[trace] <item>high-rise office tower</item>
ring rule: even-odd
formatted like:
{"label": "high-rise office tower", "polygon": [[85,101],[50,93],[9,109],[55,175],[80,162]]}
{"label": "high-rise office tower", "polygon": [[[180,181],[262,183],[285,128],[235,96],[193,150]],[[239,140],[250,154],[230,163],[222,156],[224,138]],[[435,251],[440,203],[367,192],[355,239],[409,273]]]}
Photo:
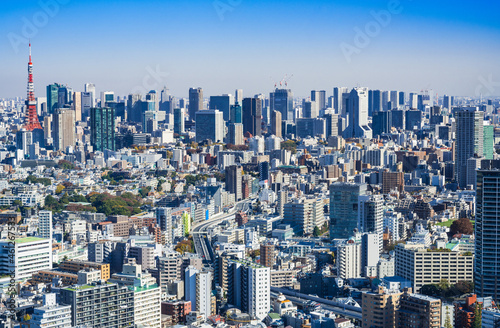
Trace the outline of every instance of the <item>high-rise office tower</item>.
{"label": "high-rise office tower", "polygon": [[76,144],[75,131],[75,112],[70,109],[57,109],[53,115],[53,138],[54,146],[56,150],[66,151],[66,147],[70,146],[74,146]]}
{"label": "high-rise office tower", "polygon": [[244,98],[243,101],[242,111],[243,121],[243,125],[244,135],[248,132],[254,136],[259,136],[263,133],[261,132],[262,116],[262,101],[258,98]]}
{"label": "high-rise office tower", "polygon": [[93,101],[92,100],[92,93],[88,92],[82,92],[81,95],[81,114],[82,120],[86,120],[86,118],[90,117],[90,109],[94,107],[95,106],[92,106]]}
{"label": "high-rise office tower", "polygon": [[241,104],[240,102],[236,102],[235,104],[231,106],[230,111],[230,122],[233,123],[237,123],[242,124],[243,122],[243,116]]}
{"label": "high-rise office tower", "polygon": [[491,296],[496,301],[500,300],[500,219],[497,214],[497,209],[500,203],[500,172],[497,168],[493,169],[489,167],[477,171],[476,207],[475,228],[475,250],[474,281],[475,293],[480,297],[487,297]]}
{"label": "high-rise office tower", "polygon": [[418,107],[418,94],[414,93],[410,93],[409,96],[409,108],[412,109],[417,109]]}
{"label": "high-rise office tower", "polygon": [[348,88],[344,87],[335,87],[333,90],[333,108],[337,114],[342,114],[343,110],[342,105],[342,97],[344,93],[348,93]]}
{"label": "high-rise office tower", "polygon": [[203,109],[203,89],[201,88],[190,88],[189,91],[189,99],[188,112],[190,120],[193,121],[196,119],[196,112],[197,112]]}
{"label": "high-rise office tower", "polygon": [[52,223],[52,211],[43,210],[38,212],[38,216],[39,220],[38,225],[38,234],[40,238],[51,239],[52,237],[52,230],[53,232]]}
{"label": "high-rise office tower", "polygon": [[142,104],[143,102],[141,101],[142,97],[140,94],[129,94],[127,100],[127,120],[130,122],[142,123]]}
{"label": "high-rise office tower", "polygon": [[174,133],[179,134],[179,135],[184,133],[185,131],[184,123],[185,125],[184,109],[182,108],[175,108],[174,113]]}
{"label": "high-rise office tower", "polygon": [[397,105],[401,106],[404,106],[405,104],[405,92],[401,92],[403,91],[399,92],[399,104]]}
{"label": "high-rise office tower", "polygon": [[72,108],[75,112],[75,120],[76,122],[80,122],[82,119],[82,113],[81,92],[73,92],[73,99]]}
{"label": "high-rise office tower", "polygon": [[475,107],[466,107],[468,108],[463,108],[455,113],[456,123],[456,135],[455,156],[456,180],[460,188],[465,188],[467,185],[467,160],[473,157],[483,157],[483,124],[484,112],[480,111]]}
{"label": "high-rise office tower", "polygon": [[270,109],[271,111],[275,110],[279,111],[282,115],[282,120],[291,123],[294,121],[293,95],[292,91],[289,89],[276,89],[275,91],[270,93]]}
{"label": "high-rise office tower", "polygon": [[302,117],[305,118],[317,118],[319,115],[319,104],[314,101],[303,101],[303,110]]}
{"label": "high-rise office tower", "polygon": [[399,92],[397,91],[391,91],[390,94],[390,109],[397,109],[399,105]]}
{"label": "high-rise office tower", "polygon": [[382,251],[383,245],[383,215],[384,199],[382,195],[362,195],[358,197],[358,228],[360,232],[372,233],[377,235],[378,241],[379,250]]}
{"label": "high-rise office tower", "polygon": [[196,142],[200,142],[206,140],[210,140],[215,143],[219,142],[223,142],[225,130],[223,117],[223,113],[217,110],[205,110],[196,112],[195,117],[196,125],[195,123],[196,133]]}
{"label": "high-rise office tower", "polygon": [[145,96],[146,101],[150,101],[154,103],[154,111],[158,111],[159,110],[159,106],[160,100],[156,91],[157,90],[152,90],[146,94],[146,98]]}
{"label": "high-rise office tower", "polygon": [[347,139],[348,138],[372,138],[372,131],[368,123],[368,92],[367,88],[354,88],[351,92],[347,102],[347,107],[348,115],[349,119],[347,128],[343,132],[343,137]]}
{"label": "high-rise office tower", "polygon": [[330,238],[333,239],[340,238],[345,239],[350,237],[353,235],[353,231],[357,228],[358,206],[358,197],[366,194],[367,187],[366,184],[335,183],[330,186]]}
{"label": "high-rise office tower", "polygon": [[326,109],[326,91],[322,90],[323,91],[317,91],[313,90],[312,92],[311,90],[311,102],[316,102],[318,110],[319,111]]}
{"label": "high-rise office tower", "polygon": [[443,104],[442,104],[444,109],[451,109],[451,107],[450,96],[446,95],[444,95],[443,98]]}
{"label": "high-rise office tower", "polygon": [[113,91],[103,91],[105,92],[101,92],[100,103],[100,107],[106,107],[106,103],[109,102],[114,102],[115,100],[115,96]]}
{"label": "high-rise office tower", "polygon": [[381,94],[382,110],[387,111],[389,109],[390,95],[389,91],[382,91]]}
{"label": "high-rise office tower", "polygon": [[59,88],[63,86],[62,85],[55,83],[47,86],[46,91],[47,89],[47,112],[50,114],[54,113],[57,108],[60,108],[58,104],[58,94]]}
{"label": "high-rise office tower", "polygon": [[243,126],[243,124],[239,123],[230,123],[228,127],[228,139],[227,143],[235,145],[244,145]]}
{"label": "high-rise office tower", "polygon": [[269,130],[271,130],[269,132],[274,135],[281,138],[282,136],[282,117],[281,112],[274,110],[271,113],[271,122]]}
{"label": "high-rise office tower", "polygon": [[235,200],[238,201],[242,199],[242,170],[241,166],[234,165],[226,167],[226,190],[231,193],[235,195]]}
{"label": "high-rise office tower", "polygon": [[[405,120],[405,128],[407,131],[411,131],[420,130],[422,125],[422,111],[416,109],[414,110],[408,110],[404,112],[405,117],[404,122]],[[395,113],[395,111],[393,111],[393,116]],[[394,123],[393,121],[393,125],[397,125]]]}
{"label": "high-rise office tower", "polygon": [[269,176],[270,166],[269,162],[263,161],[264,162],[260,162],[258,166],[259,166],[259,181],[267,181],[269,180]]}
{"label": "high-rise office tower", "polygon": [[234,98],[235,103],[239,103],[241,104],[243,100],[243,89],[236,89],[235,92],[235,100]]}
{"label": "high-rise office tower", "polygon": [[391,129],[393,125],[392,121],[392,117],[393,111],[376,111],[378,112],[374,112],[372,120],[372,133],[374,137],[382,135],[382,134],[391,132]]}
{"label": "high-rise office tower", "polygon": [[163,90],[161,92],[161,96],[159,108],[160,110],[165,112],[168,114],[173,114],[176,107],[176,98],[171,95],[170,94],[169,89],[165,86]]}
{"label": "high-rise office tower", "polygon": [[377,112],[382,111],[382,106],[381,91],[379,90],[370,90],[369,95],[369,111],[368,109],[369,116],[373,116]]}
{"label": "high-rise office tower", "polygon": [[96,101],[96,97],[95,84],[90,83],[86,83],[84,86],[84,91],[87,92],[91,93],[91,97],[92,101],[91,103],[91,107],[95,107],[97,106]]}
{"label": "high-rise office tower", "polygon": [[326,121],[326,133],[325,137],[327,138],[330,136],[338,136],[341,131],[339,131],[339,115],[337,114],[329,113],[325,113],[324,117]]}
{"label": "high-rise office tower", "polygon": [[262,320],[266,317],[270,310],[270,268],[245,260],[230,259],[228,263],[228,303],[235,306],[251,316],[252,319]]}
{"label": "high-rise office tower", "polygon": [[116,150],[115,143],[115,113],[114,108],[102,107],[100,108],[92,108],[90,118],[90,126],[91,136],[90,140],[92,145],[96,151],[112,150]]}
{"label": "high-rise office tower", "polygon": [[58,103],[58,108],[62,108],[66,107],[67,104],[68,106],[71,100],[69,89],[67,86],[60,86],[58,90],[58,98],[57,105]]}
{"label": "high-rise office tower", "polygon": [[211,96],[210,99],[209,105],[209,109],[214,110],[218,110],[222,112],[224,121],[229,122],[230,120],[230,109],[233,104],[234,106],[234,100],[233,96],[229,94],[224,94],[226,95],[218,96]]}

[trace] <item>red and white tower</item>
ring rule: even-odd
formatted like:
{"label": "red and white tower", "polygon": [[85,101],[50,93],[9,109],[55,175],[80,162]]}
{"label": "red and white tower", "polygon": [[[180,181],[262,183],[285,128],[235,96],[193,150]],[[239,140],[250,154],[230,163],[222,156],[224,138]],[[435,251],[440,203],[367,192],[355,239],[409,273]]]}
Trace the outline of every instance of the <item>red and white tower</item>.
{"label": "red and white tower", "polygon": [[36,129],[42,129],[38,118],[36,106],[36,102],[34,94],[33,73],[33,66],[31,58],[31,42],[29,45],[29,52],[28,75],[28,83],[27,90],[28,96],[26,102],[27,109],[26,114],[26,121],[24,125],[24,128],[29,131],[32,131]]}

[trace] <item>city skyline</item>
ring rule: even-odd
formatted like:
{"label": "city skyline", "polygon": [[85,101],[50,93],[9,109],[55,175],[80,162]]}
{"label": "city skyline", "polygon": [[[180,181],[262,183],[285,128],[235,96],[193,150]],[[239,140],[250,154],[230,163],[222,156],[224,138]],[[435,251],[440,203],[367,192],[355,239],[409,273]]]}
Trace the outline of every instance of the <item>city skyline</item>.
{"label": "city skyline", "polygon": [[495,64],[500,44],[490,41],[498,39],[500,28],[494,17],[496,4],[482,2],[471,8],[463,4],[398,1],[382,2],[376,5],[363,1],[353,5],[343,1],[333,3],[318,1],[311,5],[301,1],[282,3],[231,1],[192,1],[188,4],[126,1],[121,7],[89,1],[85,3],[57,0],[5,5],[0,25],[6,33],[0,44],[4,50],[0,55],[0,60],[5,63],[0,98],[25,97],[25,71],[29,39],[33,45],[33,61],[35,77],[35,96],[44,96],[44,87],[56,81],[82,91],[84,83],[93,82],[98,91],[110,90],[121,96],[137,92],[144,94],[152,89],[160,90],[166,85],[174,95],[187,98],[189,88],[202,87],[206,96],[233,93],[235,88],[243,89],[246,96],[262,93],[268,95],[285,75],[292,76],[287,84],[296,97],[308,97],[311,90],[326,90],[329,96],[334,86],[363,86],[371,89],[413,91],[432,89],[434,94],[477,97],[500,96],[500,70]]}

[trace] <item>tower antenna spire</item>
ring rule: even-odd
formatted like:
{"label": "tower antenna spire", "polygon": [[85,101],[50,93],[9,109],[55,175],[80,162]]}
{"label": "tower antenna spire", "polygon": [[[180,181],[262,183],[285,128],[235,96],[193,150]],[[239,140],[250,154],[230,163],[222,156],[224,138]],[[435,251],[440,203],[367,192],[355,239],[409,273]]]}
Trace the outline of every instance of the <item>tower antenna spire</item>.
{"label": "tower antenna spire", "polygon": [[24,127],[27,131],[32,131],[36,129],[42,129],[38,117],[36,106],[36,100],[34,94],[33,71],[33,66],[31,56],[31,43],[29,40],[29,52],[28,75],[27,98],[25,105],[26,104],[27,109],[26,112],[26,121]]}

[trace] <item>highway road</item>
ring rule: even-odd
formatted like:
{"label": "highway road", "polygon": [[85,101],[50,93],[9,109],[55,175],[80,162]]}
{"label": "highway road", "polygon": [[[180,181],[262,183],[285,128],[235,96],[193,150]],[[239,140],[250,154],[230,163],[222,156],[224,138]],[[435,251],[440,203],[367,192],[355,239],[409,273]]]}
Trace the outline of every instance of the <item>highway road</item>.
{"label": "highway road", "polygon": [[195,249],[195,252],[203,257],[205,262],[209,262],[213,261],[212,254],[212,250],[209,251],[210,243],[206,235],[209,227],[216,225],[229,218],[234,217],[236,212],[242,211],[246,212],[251,208],[251,204],[254,199],[248,199],[243,201],[236,203],[234,207],[226,213],[222,212],[212,216],[209,220],[198,222],[193,225],[192,232]]}
{"label": "highway road", "polygon": [[296,304],[301,304],[306,301],[311,300],[316,302],[320,304],[322,308],[331,311],[336,314],[348,318],[360,320],[362,319],[362,308],[342,304],[334,301],[321,298],[293,291],[288,289],[282,288],[271,287],[271,295],[274,299],[280,292],[284,294],[291,301]]}

